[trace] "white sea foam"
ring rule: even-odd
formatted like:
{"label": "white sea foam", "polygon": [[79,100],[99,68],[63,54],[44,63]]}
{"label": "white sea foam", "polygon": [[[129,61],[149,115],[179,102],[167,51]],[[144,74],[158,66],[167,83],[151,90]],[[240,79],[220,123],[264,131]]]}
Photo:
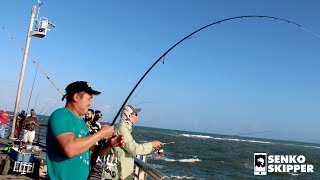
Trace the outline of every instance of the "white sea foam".
{"label": "white sea foam", "polygon": [[299,176],[299,174],[295,173],[289,173],[290,175],[295,176]]}
{"label": "white sea foam", "polygon": [[163,165],[151,164],[147,164],[150,165],[152,168],[157,169],[163,169],[164,166]]}
{"label": "white sea foam", "polygon": [[242,141],[240,139],[228,138],[226,138],[226,140],[239,142],[240,141]]}
{"label": "white sea foam", "polygon": [[177,176],[171,175],[171,179],[193,179],[193,177],[187,176]]}
{"label": "white sea foam", "polygon": [[316,148],[320,149],[320,147],[316,146],[306,146],[304,147],[312,148]]}
{"label": "white sea foam", "polygon": [[243,166],[248,169],[253,169],[255,168],[251,165],[253,164],[248,165],[250,164],[244,163]]}
{"label": "white sea foam", "polygon": [[295,146],[302,146],[308,148],[315,148],[320,149],[320,147],[319,146],[311,145],[307,146],[309,145],[294,144],[284,144],[282,145]]}
{"label": "white sea foam", "polygon": [[206,139],[211,138],[213,137],[210,136],[198,135],[184,134],[180,134],[183,136],[187,137],[200,138],[208,138]]}
{"label": "white sea foam", "polygon": [[189,163],[200,162],[201,160],[197,158],[184,159],[180,159],[176,160],[177,159],[172,159],[164,157],[161,159],[168,162],[180,162]]}
{"label": "white sea foam", "polygon": [[216,137],[212,139],[219,140],[225,140],[227,138],[222,138]]}
{"label": "white sea foam", "polygon": [[192,162],[190,163],[196,162],[200,162],[201,160],[197,158],[193,158],[189,159],[181,159],[177,161],[182,162]]}
{"label": "white sea foam", "polygon": [[261,143],[272,144],[272,142],[264,141],[250,140],[243,140],[241,141],[246,141],[256,143]]}
{"label": "white sea foam", "polygon": [[257,143],[272,144],[271,142],[265,141],[251,140],[236,139],[231,139],[227,138],[229,139],[227,140],[236,141],[246,142]]}
{"label": "white sea foam", "polygon": [[272,144],[272,142],[265,141],[253,140],[244,139],[234,138],[227,138],[215,137],[200,135],[185,134],[181,134],[181,136],[183,136],[193,138],[211,139],[218,140],[232,141],[241,142],[246,142],[257,143]]}
{"label": "white sea foam", "polygon": [[173,162],[177,161],[177,160],[164,157],[161,159],[168,162]]}
{"label": "white sea foam", "polygon": [[235,138],[225,138],[215,137],[212,139],[218,140],[233,141],[240,142],[244,142],[259,143],[272,144],[271,142],[265,141],[252,140],[248,140]]}

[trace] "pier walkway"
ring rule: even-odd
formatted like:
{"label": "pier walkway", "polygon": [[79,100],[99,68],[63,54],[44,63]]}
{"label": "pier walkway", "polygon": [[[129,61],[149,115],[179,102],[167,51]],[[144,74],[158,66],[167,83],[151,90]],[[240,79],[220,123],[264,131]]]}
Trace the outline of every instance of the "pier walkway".
{"label": "pier walkway", "polygon": [[[47,179],[46,176],[39,176],[35,174],[40,171],[37,170],[35,168],[33,173],[23,174],[15,172],[12,172],[11,169],[7,175],[2,175],[0,171],[0,179],[2,180],[13,179],[17,180],[32,179]],[[4,163],[6,158],[8,157],[8,154],[3,151],[2,150],[6,147],[12,147],[15,141],[12,139],[4,139],[0,138],[0,154],[1,164]],[[45,154],[44,150],[37,152],[35,158],[45,159]],[[1,168],[2,166],[0,164],[0,166]],[[2,172],[2,169],[1,170]]]}

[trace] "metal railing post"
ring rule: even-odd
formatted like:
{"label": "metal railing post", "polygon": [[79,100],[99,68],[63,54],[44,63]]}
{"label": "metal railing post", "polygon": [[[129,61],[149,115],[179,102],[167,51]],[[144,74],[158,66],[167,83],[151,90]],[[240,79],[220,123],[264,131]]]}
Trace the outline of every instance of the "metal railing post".
{"label": "metal railing post", "polygon": [[38,132],[37,143],[38,147],[40,144],[40,136],[42,128],[40,124],[39,127]]}

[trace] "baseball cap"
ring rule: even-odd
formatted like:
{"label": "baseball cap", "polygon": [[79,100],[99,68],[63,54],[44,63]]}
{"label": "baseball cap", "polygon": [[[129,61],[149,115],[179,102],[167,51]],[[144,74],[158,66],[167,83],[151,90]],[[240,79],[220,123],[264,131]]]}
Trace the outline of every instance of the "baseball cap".
{"label": "baseball cap", "polygon": [[76,93],[81,92],[85,92],[92,95],[97,95],[101,94],[101,92],[94,90],[90,87],[86,81],[75,81],[77,82],[70,83],[65,89],[66,93],[63,97],[62,99],[63,101],[66,96],[71,96]]}
{"label": "baseball cap", "polygon": [[131,114],[136,113],[141,111],[141,108],[135,108],[131,105],[127,105],[123,108],[122,115],[123,117],[127,118],[131,118]]}
{"label": "baseball cap", "polygon": [[[130,108],[131,110],[130,114],[140,112],[141,110],[141,108],[135,108],[131,105],[127,105],[126,107],[128,107],[125,109]],[[129,109],[129,111],[130,111],[130,110]]]}

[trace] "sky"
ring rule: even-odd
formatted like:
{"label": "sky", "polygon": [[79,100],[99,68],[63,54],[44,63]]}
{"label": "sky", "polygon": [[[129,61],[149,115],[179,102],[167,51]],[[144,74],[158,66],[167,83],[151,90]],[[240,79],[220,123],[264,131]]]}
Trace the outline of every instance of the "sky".
{"label": "sky", "polygon": [[[27,61],[23,83],[19,110],[35,108],[38,113],[49,115],[56,109],[65,105],[61,100],[62,96],[46,77],[51,79],[62,92],[69,83],[79,80],[87,81],[93,88],[103,93],[93,98],[92,108],[102,110],[104,122],[111,122],[124,101],[134,86],[150,66],[177,42],[192,32],[208,24],[228,18],[246,15],[257,15],[272,16],[289,20],[301,25],[301,27],[278,20],[263,18],[246,18],[227,21],[212,26],[201,31],[184,41],[167,54],[164,59],[153,68],[134,92],[128,102],[141,108],[138,125],[143,126],[227,135],[249,134],[253,137],[305,142],[320,143],[320,95],[319,72],[320,42],[319,1],[277,0],[244,1],[190,0],[181,1],[175,0],[149,1],[145,0],[133,1],[104,1],[100,0],[82,1],[43,0],[38,16],[47,18],[57,26],[51,29],[44,38],[32,37],[30,42],[29,57]],[[2,0],[0,15],[0,61],[2,65],[0,73],[0,109],[14,110],[23,56],[21,48],[25,46],[32,6],[39,3],[35,0]],[[46,75],[36,71],[37,67],[32,61],[38,62]]]}

